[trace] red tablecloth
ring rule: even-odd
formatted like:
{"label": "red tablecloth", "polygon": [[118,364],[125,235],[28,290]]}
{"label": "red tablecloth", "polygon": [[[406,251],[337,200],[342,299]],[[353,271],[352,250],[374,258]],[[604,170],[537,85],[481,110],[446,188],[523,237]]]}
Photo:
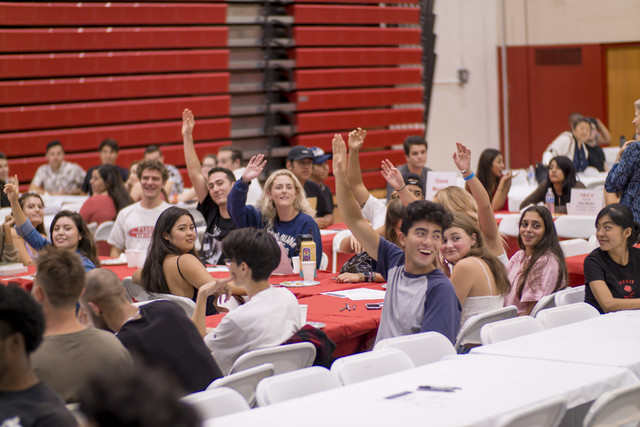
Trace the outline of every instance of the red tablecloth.
{"label": "red tablecloth", "polygon": [[578,286],[585,284],[585,281],[583,265],[585,259],[588,254],[582,254],[565,258],[568,272],[568,278],[569,286],[573,287]]}

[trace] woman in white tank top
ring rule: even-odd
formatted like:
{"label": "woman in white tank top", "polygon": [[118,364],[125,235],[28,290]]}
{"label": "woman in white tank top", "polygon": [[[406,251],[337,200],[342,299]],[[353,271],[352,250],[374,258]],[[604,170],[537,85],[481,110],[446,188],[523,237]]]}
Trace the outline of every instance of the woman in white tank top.
{"label": "woman in white tank top", "polygon": [[461,325],[471,316],[483,312],[503,307],[504,296],[510,291],[510,285],[504,265],[496,256],[491,253],[485,245],[483,236],[477,225],[467,216],[460,214],[454,214],[454,220],[451,226],[444,231],[443,245],[441,247],[441,255],[444,261],[445,273],[448,273],[453,284],[458,298],[462,306]]}

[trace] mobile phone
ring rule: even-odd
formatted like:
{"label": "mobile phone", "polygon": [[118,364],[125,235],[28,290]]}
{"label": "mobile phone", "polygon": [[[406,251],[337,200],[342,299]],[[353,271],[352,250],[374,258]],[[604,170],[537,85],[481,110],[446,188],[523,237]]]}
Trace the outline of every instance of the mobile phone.
{"label": "mobile phone", "polygon": [[382,308],[383,304],[384,303],[366,303],[365,305],[366,309],[371,310],[378,310]]}

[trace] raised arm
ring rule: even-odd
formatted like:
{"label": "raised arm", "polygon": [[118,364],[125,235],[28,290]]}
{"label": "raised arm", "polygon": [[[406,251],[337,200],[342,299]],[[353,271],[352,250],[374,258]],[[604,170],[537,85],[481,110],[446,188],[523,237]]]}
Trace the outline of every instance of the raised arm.
{"label": "raised arm", "polygon": [[602,139],[597,143],[610,143],[612,139],[609,131],[607,128],[599,118],[596,118],[597,128],[598,131],[602,137]]}
{"label": "raised arm", "polygon": [[248,188],[252,180],[260,175],[266,164],[266,160],[264,160],[264,155],[260,154],[251,158],[240,180],[236,181],[229,192],[227,206],[228,212],[235,223],[240,227],[247,227],[251,226],[261,228],[261,214],[252,206],[246,204]]}
{"label": "raised arm", "polygon": [[348,184],[351,192],[360,206],[364,206],[370,195],[369,191],[365,186],[362,179],[362,173],[359,160],[359,153],[366,137],[366,130],[359,128],[350,132],[348,140],[349,146],[347,173]]}
{"label": "raised arm", "polygon": [[514,175],[511,171],[509,171],[501,177],[498,184],[497,188],[491,201],[492,209],[495,211],[501,210],[505,203],[507,199]]}
{"label": "raised arm", "polygon": [[487,240],[492,253],[497,256],[504,252],[500,239],[498,228],[489,196],[486,190],[480,181],[470,169],[471,151],[461,143],[456,142],[456,151],[453,156],[454,162],[462,174],[478,207],[478,212],[479,224],[482,231]]}
{"label": "raised arm", "polygon": [[183,120],[182,127],[183,144],[185,161],[190,179],[192,183],[198,202],[202,202],[206,197],[208,193],[207,186],[207,179],[202,175],[201,164],[197,156],[192,135],[195,123],[194,117],[192,111],[186,108],[181,115]]}
{"label": "raised arm", "polygon": [[10,181],[5,185],[4,190],[7,195],[11,205],[13,217],[24,239],[32,247],[37,250],[40,250],[50,242],[36,231],[32,224],[28,220],[22,209],[18,200],[19,196],[19,183],[16,175],[8,180]]}
{"label": "raised arm", "polygon": [[355,237],[361,244],[363,249],[375,260],[377,260],[379,241],[380,237],[373,229],[363,217],[359,207],[349,188],[347,172],[347,150],[341,135],[336,133],[333,139],[333,161],[334,175],[336,179],[336,192],[338,204],[344,221]]}
{"label": "raised arm", "polygon": [[405,207],[414,201],[419,199],[407,188],[402,175],[400,171],[394,166],[392,162],[387,159],[382,161],[381,168],[381,173],[387,182],[399,196]]}

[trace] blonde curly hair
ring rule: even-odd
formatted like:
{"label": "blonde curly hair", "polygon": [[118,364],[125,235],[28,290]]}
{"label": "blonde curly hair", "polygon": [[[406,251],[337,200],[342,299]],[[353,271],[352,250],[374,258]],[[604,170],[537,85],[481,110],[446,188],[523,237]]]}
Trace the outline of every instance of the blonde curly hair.
{"label": "blonde curly hair", "polygon": [[280,176],[288,176],[293,182],[296,193],[293,206],[297,212],[302,212],[311,216],[314,217],[316,212],[310,205],[306,197],[306,194],[300,182],[291,171],[285,169],[281,169],[272,173],[265,182],[262,195],[258,201],[258,206],[264,221],[273,226],[277,217],[277,213],[275,205],[270,195],[273,184],[276,178]]}

